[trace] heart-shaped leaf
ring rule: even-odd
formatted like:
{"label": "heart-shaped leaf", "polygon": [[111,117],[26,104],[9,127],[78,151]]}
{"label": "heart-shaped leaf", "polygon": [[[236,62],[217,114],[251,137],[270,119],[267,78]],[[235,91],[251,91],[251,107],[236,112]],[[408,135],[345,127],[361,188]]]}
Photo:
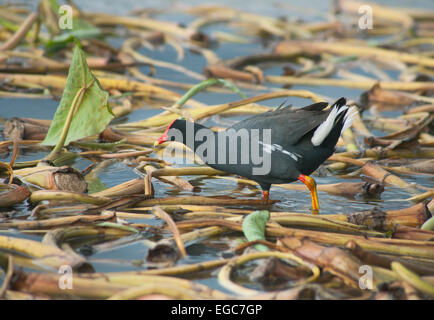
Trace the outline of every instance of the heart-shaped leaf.
{"label": "heart-shaped leaf", "polygon": [[108,93],[104,91],[97,79],[91,72],[87,64],[85,54],[77,43],[74,52],[65,88],[61,100],[47,134],[42,144],[45,145],[56,145],[61,139],[65,139],[62,145],[67,145],[72,141],[93,135],[98,134],[105,129],[107,125],[114,116],[108,103]]}

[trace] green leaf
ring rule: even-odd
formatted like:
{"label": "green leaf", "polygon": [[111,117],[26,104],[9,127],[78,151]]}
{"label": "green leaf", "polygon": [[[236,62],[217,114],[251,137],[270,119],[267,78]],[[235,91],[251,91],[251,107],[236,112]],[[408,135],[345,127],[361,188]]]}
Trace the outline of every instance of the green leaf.
{"label": "green leaf", "polygon": [[429,220],[425,221],[425,222],[421,227],[422,230],[434,231],[434,217],[431,217]]}
{"label": "green leaf", "polygon": [[[88,194],[90,194],[102,191],[107,189],[107,186],[98,178],[100,177],[92,177],[84,180],[87,182],[88,186]],[[85,177],[87,178],[87,176]]]}
{"label": "green leaf", "polygon": [[105,129],[107,125],[114,116],[108,103],[108,93],[104,91],[99,82],[91,72],[87,64],[84,52],[76,44],[65,88],[59,105],[57,109],[53,120],[46,137],[42,143],[44,145],[56,145],[56,149],[60,149],[64,145],[68,145],[71,141],[75,141],[93,135],[98,134]]}
{"label": "green leaf", "polygon": [[[255,211],[248,215],[243,219],[242,228],[244,234],[248,241],[265,240],[265,228],[266,224],[270,217],[270,214],[268,210],[261,210],[259,211]],[[268,247],[262,244],[258,244],[254,247],[261,251],[268,251]]]}

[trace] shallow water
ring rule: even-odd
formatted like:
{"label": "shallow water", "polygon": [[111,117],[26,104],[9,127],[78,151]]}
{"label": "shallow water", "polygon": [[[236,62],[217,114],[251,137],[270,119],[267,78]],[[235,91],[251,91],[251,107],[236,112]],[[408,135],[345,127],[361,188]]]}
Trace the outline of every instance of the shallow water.
{"label": "shallow water", "polygon": [[[380,199],[346,198],[319,192],[321,214],[350,212],[368,210],[376,207],[382,210],[400,209],[412,205],[404,200],[409,195],[400,189],[387,187]],[[130,242],[108,249],[99,251],[88,256],[89,262],[96,272],[135,270],[146,268],[146,266],[134,266],[131,261],[144,259],[148,249],[141,240],[153,236],[144,233],[136,237],[131,237]],[[215,2],[234,6],[244,10],[275,16],[287,15],[289,18],[297,16],[302,12],[304,20],[317,20],[324,19],[323,12],[327,12],[328,3],[324,1],[312,1],[306,9],[300,6],[298,1],[272,2],[265,0],[249,1],[249,7],[245,8],[244,1],[237,2],[227,0]],[[230,180],[211,178],[184,177],[201,190],[195,192],[181,191],[170,185],[154,180],[155,197],[186,195],[235,195],[245,198],[256,198],[261,195],[258,187],[256,195],[251,195],[249,190],[243,190],[247,195],[241,194],[236,182]],[[29,117],[44,119],[51,119],[55,112],[58,102],[44,99],[36,100],[0,98],[0,118]],[[146,7],[155,7],[164,8],[174,6],[203,4],[203,1],[159,1],[148,1],[140,2],[136,0],[121,1],[110,1],[96,0],[92,1],[76,0],[77,4],[86,11],[93,11],[126,14],[131,10]],[[233,233],[228,233],[220,237],[190,244],[187,248],[188,257],[177,264],[188,264],[220,258],[225,251],[230,249],[228,243],[233,245],[241,235]],[[292,211],[310,213],[311,199],[308,190],[291,192],[274,186],[271,190],[271,198],[281,200],[271,208],[276,211]],[[116,162],[104,169],[98,177],[107,188],[138,177],[134,169],[122,162]],[[254,53],[269,52],[269,48],[265,48],[259,43],[243,45],[224,44],[214,49],[216,53],[222,59]],[[306,89],[334,100],[342,96],[357,100],[362,90],[327,87],[294,86],[293,89]],[[154,51],[142,48],[139,53],[163,61],[176,62],[176,51],[168,45]],[[238,96],[234,94],[222,94],[202,93],[194,98],[199,101],[211,105],[237,100]],[[179,64],[200,74],[206,63],[203,57],[186,50],[185,57]],[[145,104],[121,120],[125,123],[136,121],[158,114],[161,110],[152,108]],[[168,69],[156,68],[155,77],[174,81],[192,83],[197,82],[185,75]],[[307,103],[305,99],[291,97],[286,99],[276,99],[264,101],[263,105],[272,106],[279,105],[283,102],[301,107]],[[25,161],[43,158],[46,153],[22,147],[17,161]],[[155,17],[189,24],[195,18],[187,15],[168,12]],[[359,182],[360,178],[345,180],[337,176],[314,176],[318,184],[345,182]],[[433,186],[433,177],[421,176],[403,177],[404,180],[429,187]],[[204,273],[195,280],[222,290],[212,273]],[[40,240],[40,236],[24,234],[14,231],[0,231],[0,234],[10,235]],[[429,0],[411,1],[412,7],[433,8],[433,2]],[[228,31],[227,26],[213,25],[202,30],[208,34],[217,31]],[[155,225],[163,225],[160,219],[138,219],[133,222]],[[81,170],[87,167],[91,162],[86,159],[78,159],[72,165]],[[26,203],[13,208],[18,216],[27,212],[28,208]],[[377,1],[380,3],[407,6],[409,2],[403,1]],[[281,66],[266,70],[266,75],[281,74]],[[85,252],[89,244],[77,243],[77,250]],[[112,39],[113,43],[121,44],[121,39]],[[149,70],[144,65],[141,70],[145,73]],[[11,159],[9,155],[0,160],[5,161]],[[204,124],[215,124],[211,119]],[[235,117],[223,121],[243,118]],[[282,10],[282,6],[289,9]]]}

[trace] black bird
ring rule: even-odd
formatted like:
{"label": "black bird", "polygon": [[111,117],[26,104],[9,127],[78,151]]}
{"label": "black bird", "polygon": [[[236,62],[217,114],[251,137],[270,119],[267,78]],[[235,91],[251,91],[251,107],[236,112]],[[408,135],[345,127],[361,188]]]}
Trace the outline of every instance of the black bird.
{"label": "black bird", "polygon": [[327,110],[323,110],[329,105],[325,102],[315,103],[304,108],[294,109],[289,106],[285,107],[280,107],[265,113],[253,116],[241,121],[221,132],[216,132],[204,126],[181,119],[174,120],[154,145],[169,141],[177,141],[186,145],[202,158],[207,165],[216,169],[248,178],[255,181],[262,187],[264,199],[268,202],[271,184],[289,183],[298,180],[302,181],[311,191],[313,211],[318,213],[319,207],[315,180],[308,176],[313,172],[333,153],[340,134],[352,124],[352,115],[346,103],[346,98],[341,98]]}

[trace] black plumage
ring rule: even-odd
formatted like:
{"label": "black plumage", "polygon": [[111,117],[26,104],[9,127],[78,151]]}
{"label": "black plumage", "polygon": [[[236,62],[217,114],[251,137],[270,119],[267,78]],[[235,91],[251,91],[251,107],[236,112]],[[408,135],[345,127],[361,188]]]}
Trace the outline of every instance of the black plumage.
{"label": "black plumage", "polygon": [[[179,119],[174,121],[159,140],[158,144],[168,140],[176,140],[187,145],[202,158],[207,165],[216,169],[235,174],[251,179],[260,184],[264,192],[264,196],[268,199],[268,192],[272,184],[279,183],[287,183],[299,180],[303,182],[308,186],[312,193],[314,210],[317,206],[315,181],[308,176],[314,171],[334,152],[336,144],[346,121],[351,120],[348,116],[348,109],[345,98],[341,98],[332,105],[328,110],[324,110],[329,104],[321,102],[297,109],[289,107],[280,107],[265,113],[253,116],[239,122],[228,128],[223,132],[217,133],[202,125]],[[262,154],[262,160],[270,161],[269,172],[254,175],[253,168],[260,168],[264,163],[257,163]],[[176,137],[171,137],[171,129],[178,129],[182,136],[182,141],[179,141],[180,135]],[[264,128],[269,130],[271,140],[266,141]],[[259,147],[259,157],[253,158],[255,147]],[[187,144],[189,131],[195,138],[190,137],[191,145]],[[251,152],[247,160],[246,152]],[[228,142],[233,137],[232,144]],[[210,141],[214,139],[214,145]],[[254,134],[255,130],[258,134]]]}

